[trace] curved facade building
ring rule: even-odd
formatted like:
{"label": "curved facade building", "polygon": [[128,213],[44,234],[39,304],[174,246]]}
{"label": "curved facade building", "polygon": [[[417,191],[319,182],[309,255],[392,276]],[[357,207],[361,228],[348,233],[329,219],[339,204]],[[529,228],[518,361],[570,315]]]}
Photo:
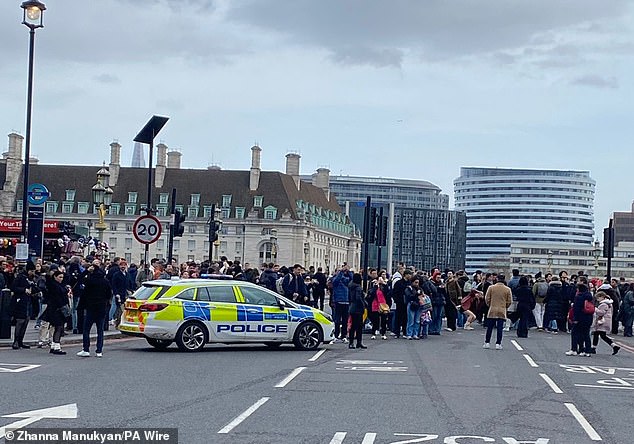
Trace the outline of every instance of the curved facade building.
{"label": "curved facade building", "polygon": [[487,270],[492,262],[510,258],[510,244],[518,243],[561,244],[565,246],[580,245],[591,245],[594,233],[594,204],[595,182],[586,171],[515,169],[462,167],[460,177],[454,180],[455,209],[465,211],[467,219],[466,265],[467,271]]}

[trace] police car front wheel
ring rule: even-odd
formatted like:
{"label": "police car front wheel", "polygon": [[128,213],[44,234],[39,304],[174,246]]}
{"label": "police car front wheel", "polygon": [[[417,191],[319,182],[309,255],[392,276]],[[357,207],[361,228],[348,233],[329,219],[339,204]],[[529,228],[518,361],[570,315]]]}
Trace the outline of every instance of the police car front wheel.
{"label": "police car front wheel", "polygon": [[167,348],[171,345],[173,341],[169,340],[158,339],[152,338],[146,338],[148,344],[155,348],[159,350],[163,350]]}
{"label": "police car front wheel", "polygon": [[201,324],[197,322],[189,322],[180,327],[176,335],[176,341],[178,348],[182,351],[193,352],[201,350],[207,342],[207,332],[205,327]]}
{"label": "police car front wheel", "polygon": [[301,324],[296,331],[294,339],[294,344],[298,349],[307,350],[315,350],[323,341],[323,334],[318,325],[313,322],[306,322]]}

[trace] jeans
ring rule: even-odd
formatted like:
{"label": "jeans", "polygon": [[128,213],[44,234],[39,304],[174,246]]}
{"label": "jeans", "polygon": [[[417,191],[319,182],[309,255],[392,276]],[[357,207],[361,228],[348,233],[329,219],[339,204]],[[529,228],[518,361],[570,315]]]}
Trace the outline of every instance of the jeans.
{"label": "jeans", "polygon": [[428,322],[423,322],[425,323],[421,323],[421,337],[427,337],[429,332],[429,327],[430,323]]}
{"label": "jeans", "polygon": [[109,311],[109,315],[108,319],[110,320],[114,320],[117,306],[116,300],[114,296],[113,295],[111,302],[110,310]]}
{"label": "jeans", "polygon": [[71,310],[72,325],[73,331],[77,330],[78,326],[78,318],[77,307],[79,303],[79,296],[75,295],[72,299]]}
{"label": "jeans", "polygon": [[457,327],[459,328],[463,328],[465,324],[466,317],[458,308],[457,313]]}
{"label": "jeans", "polygon": [[571,350],[572,350],[578,353],[591,353],[591,347],[590,332],[591,322],[585,322],[581,321],[573,324],[571,335]]}
{"label": "jeans", "polygon": [[407,308],[407,320],[408,318],[407,327],[407,336],[412,337],[418,337],[420,333],[420,319],[422,312],[419,305],[419,308],[415,310],[410,309],[411,303],[408,303]]}
{"label": "jeans", "polygon": [[335,333],[335,338],[345,338],[347,334],[347,328],[348,316],[349,304],[347,304],[336,302],[334,311]]}
{"label": "jeans", "polygon": [[544,321],[544,312],[545,308],[543,303],[536,303],[536,305],[534,309],[533,308],[533,313],[535,318],[536,324],[539,329],[544,328],[543,319]]}
{"label": "jeans", "polygon": [[39,298],[39,313],[36,319],[36,326],[40,327],[42,323],[42,319],[41,318],[43,313],[46,309],[47,308],[47,304],[42,303],[42,298]]}
{"label": "jeans", "polygon": [[624,332],[624,336],[629,337],[631,337],[633,334],[634,312],[625,312],[623,318]]}
{"label": "jeans", "polygon": [[96,324],[97,334],[96,352],[101,353],[103,349],[104,335],[104,323],[106,316],[106,312],[104,311],[93,312],[89,310],[86,310],[84,315],[83,336],[83,351],[89,352],[90,344],[90,332],[93,324]]}
{"label": "jeans", "polygon": [[492,333],[494,326],[497,330],[497,335],[496,344],[500,345],[502,343],[504,324],[505,326],[505,319],[495,318],[487,318],[487,329],[485,339],[485,343],[490,343]]}
{"label": "jeans", "polygon": [[432,318],[431,324],[429,328],[429,334],[440,334],[442,327],[442,313],[443,305],[433,305],[431,314]]}

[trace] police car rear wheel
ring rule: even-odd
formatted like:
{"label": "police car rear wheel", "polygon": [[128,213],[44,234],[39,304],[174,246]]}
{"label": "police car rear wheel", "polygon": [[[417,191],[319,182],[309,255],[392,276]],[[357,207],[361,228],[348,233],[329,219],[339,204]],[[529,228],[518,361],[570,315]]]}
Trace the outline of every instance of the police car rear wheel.
{"label": "police car rear wheel", "polygon": [[190,322],[180,327],[176,336],[176,342],[180,350],[190,352],[198,351],[202,349],[207,341],[207,333],[204,326],[196,322]]}
{"label": "police car rear wheel", "polygon": [[157,349],[162,350],[166,349],[167,348],[171,345],[173,341],[169,340],[165,340],[152,338],[146,338],[148,344]]}
{"label": "police car rear wheel", "polygon": [[295,334],[294,343],[297,348],[304,350],[313,350],[317,348],[323,340],[322,332],[316,324],[312,322],[306,322],[299,326]]}

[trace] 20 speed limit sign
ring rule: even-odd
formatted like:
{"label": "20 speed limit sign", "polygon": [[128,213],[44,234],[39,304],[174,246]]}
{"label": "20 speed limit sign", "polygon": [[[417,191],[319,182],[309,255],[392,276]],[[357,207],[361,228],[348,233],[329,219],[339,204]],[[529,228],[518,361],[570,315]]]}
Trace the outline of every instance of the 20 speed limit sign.
{"label": "20 speed limit sign", "polygon": [[133,226],[133,234],[137,241],[144,244],[151,244],[155,242],[160,238],[162,231],[162,226],[159,220],[154,215],[144,215],[137,218]]}

